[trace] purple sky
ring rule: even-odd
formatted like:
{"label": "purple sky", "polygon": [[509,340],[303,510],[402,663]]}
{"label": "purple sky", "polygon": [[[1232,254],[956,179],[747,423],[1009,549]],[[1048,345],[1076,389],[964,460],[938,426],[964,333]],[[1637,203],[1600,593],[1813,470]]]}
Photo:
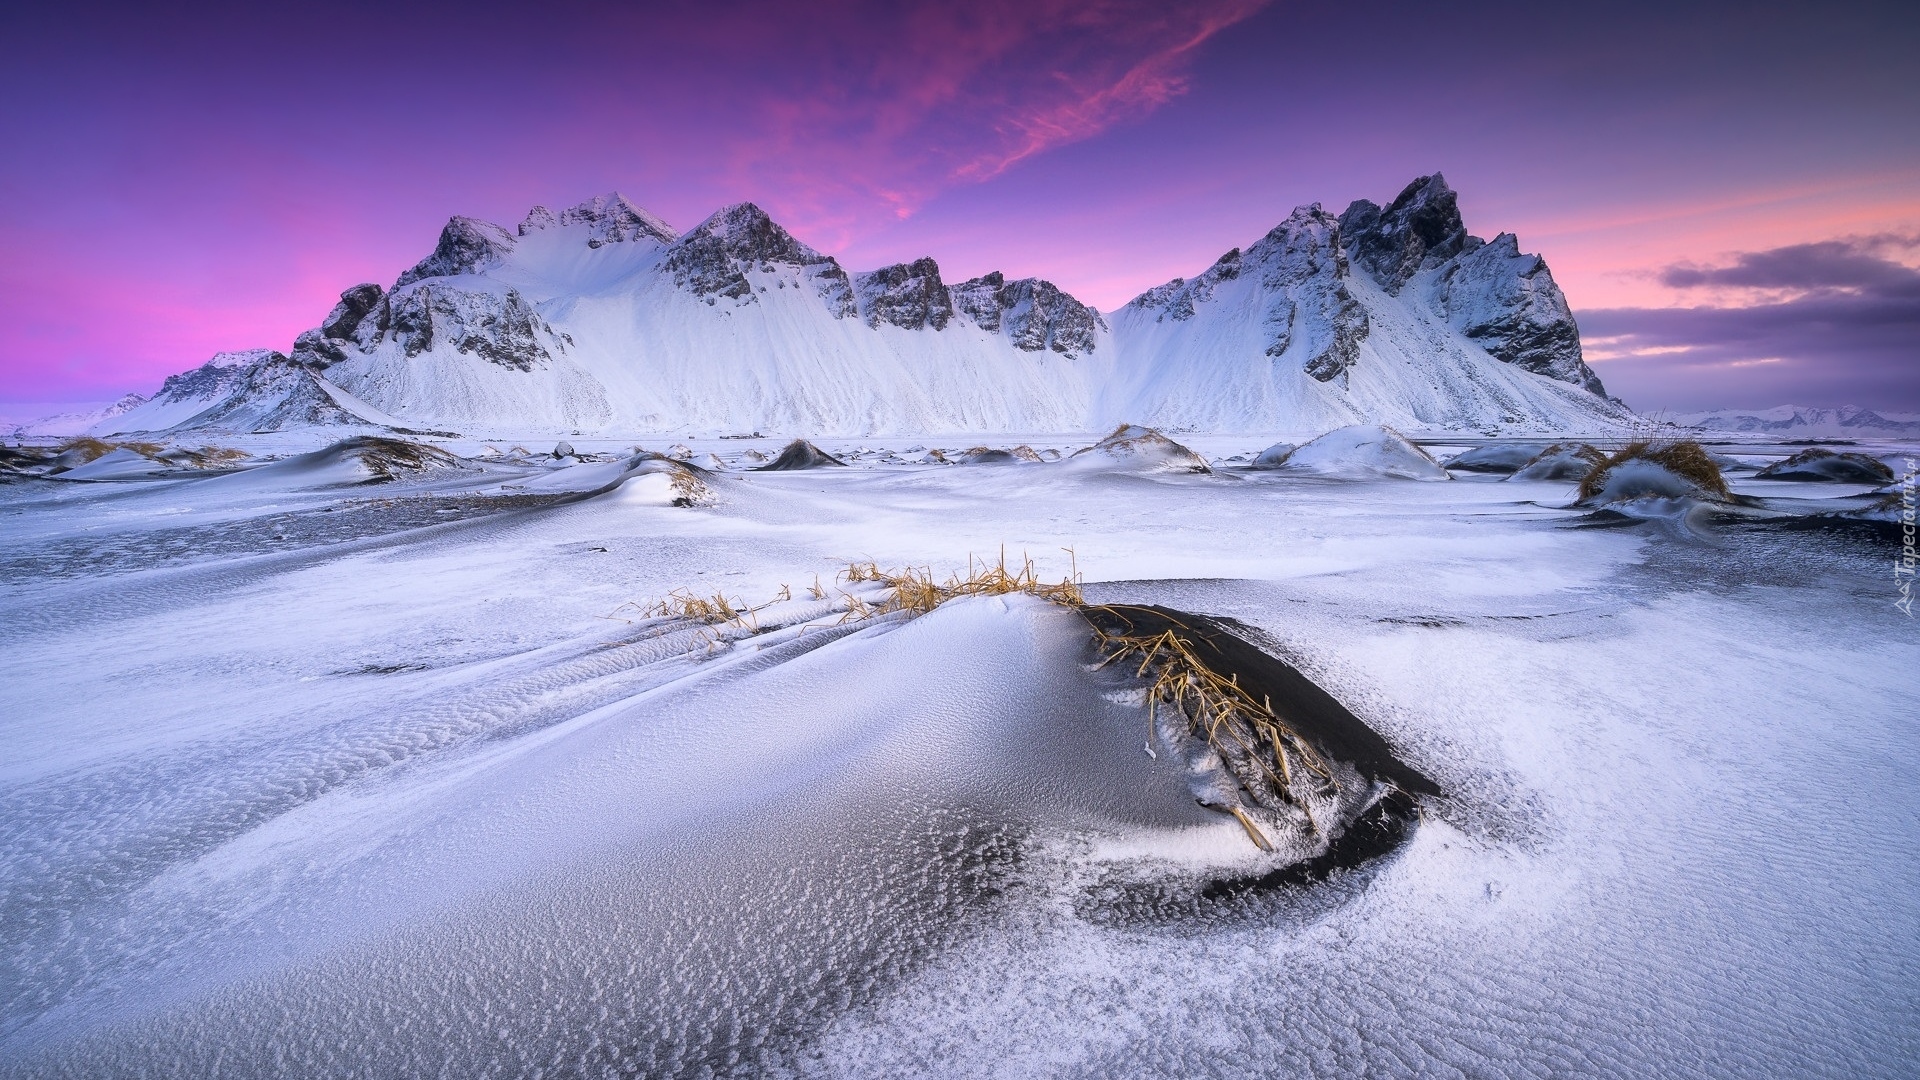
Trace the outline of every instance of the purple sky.
{"label": "purple sky", "polygon": [[856,269],[933,254],[951,281],[994,269],[1046,277],[1105,310],[1258,236],[1300,202],[1387,201],[1415,174],[1444,170],[1475,233],[1510,231],[1547,258],[1581,318],[1591,356],[1610,389],[1642,409],[1793,403],[1920,409],[1920,11],[1912,3],[1792,8],[1520,4],[1057,3],[1029,0],[928,4],[598,4],[561,1],[534,6],[39,5],[9,5],[0,31],[0,401],[85,401],[141,390],[221,349],[289,345],[351,283],[390,281],[430,249],[441,223],[456,212],[514,224],[534,202],[559,207],[616,189],[684,230],[724,203],[753,199],[803,239]]}

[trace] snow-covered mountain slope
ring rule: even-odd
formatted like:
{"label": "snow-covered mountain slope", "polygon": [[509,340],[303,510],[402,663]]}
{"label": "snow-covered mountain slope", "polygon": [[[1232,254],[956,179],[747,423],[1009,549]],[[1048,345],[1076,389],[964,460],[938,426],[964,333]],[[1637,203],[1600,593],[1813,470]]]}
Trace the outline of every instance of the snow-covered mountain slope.
{"label": "snow-covered mountain slope", "polygon": [[313,365],[301,363],[270,349],[220,353],[200,367],[168,378],[154,397],[123,413],[100,420],[87,431],[94,436],[174,430],[199,430],[229,432],[260,432],[319,426],[401,428],[405,423],[374,408],[322,376]]}
{"label": "snow-covered mountain slope", "polygon": [[[798,240],[751,203],[727,207],[683,235],[614,193],[557,214],[537,206],[515,230],[465,217],[451,219],[432,252],[387,289],[371,283],[350,288],[318,327],[300,335],[281,367],[246,378],[202,369],[133,421],[156,426],[370,422],[475,432],[783,431],[820,434],[963,431],[1080,431],[1133,422],[1219,432],[1322,429],[1369,421],[1416,428],[1583,430],[1611,427],[1630,417],[1581,363],[1577,330],[1544,264],[1504,235],[1489,245],[1466,234],[1443,178],[1420,179],[1386,209],[1357,202],[1341,218],[1304,206],[1251,248],[1232,251],[1199,277],[1154,288],[1108,318],[1046,281],[990,274],[949,286],[931,257],[856,274]],[[310,388],[292,370],[315,374]]]}
{"label": "snow-covered mountain slope", "polygon": [[1467,235],[1442,176],[1416,180],[1387,210],[1359,201],[1337,219],[1316,205],[1303,207],[1245,251],[1231,250],[1200,276],[1148,290],[1113,316],[1118,376],[1099,403],[1106,412],[1149,417],[1156,423],[1212,430],[1246,430],[1260,417],[1286,417],[1290,423],[1267,426],[1307,429],[1380,422],[1416,428],[1581,429],[1619,423],[1631,414],[1602,395],[1601,385],[1581,359],[1578,333],[1563,297],[1539,257],[1520,255],[1510,233],[1489,244]]}
{"label": "snow-covered mountain slope", "polygon": [[68,437],[86,434],[99,425],[111,423],[117,418],[138,408],[147,402],[147,398],[137,393],[128,393],[113,402],[89,409],[83,406],[77,411],[69,411],[36,417],[23,423],[0,425],[11,429],[12,437]]}

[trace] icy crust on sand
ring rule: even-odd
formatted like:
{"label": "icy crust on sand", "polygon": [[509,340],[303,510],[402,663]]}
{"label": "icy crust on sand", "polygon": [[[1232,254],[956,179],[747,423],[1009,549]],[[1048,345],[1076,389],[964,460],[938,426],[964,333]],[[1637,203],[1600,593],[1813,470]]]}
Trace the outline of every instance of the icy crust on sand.
{"label": "icy crust on sand", "polygon": [[1290,470],[1343,479],[1387,478],[1417,480],[1449,480],[1449,473],[1429,455],[1393,429],[1378,425],[1356,425],[1331,431],[1294,450],[1286,456],[1280,467]]}
{"label": "icy crust on sand", "polygon": [[1373,218],[1303,206],[1249,247],[1229,251],[1201,274],[1152,289],[1108,317],[1047,281],[993,273],[948,285],[932,257],[852,274],[747,202],[726,207],[683,234],[613,193],[557,214],[537,206],[515,231],[464,216],[449,221],[432,252],[386,288],[357,284],[283,356],[323,385],[304,386],[280,365],[266,382],[203,374],[162,392],[169,404],[95,422],[94,432],[191,429],[253,417],[256,424],[368,424],[469,434],[760,430],[826,435],[925,432],[1099,431],[1121,422],[1225,432],[1323,429],[1364,421],[1433,429],[1606,431],[1630,418],[1580,362],[1577,333],[1545,265],[1503,236],[1494,242],[1420,239],[1443,225],[1465,236],[1443,181],[1434,176]]}
{"label": "icy crust on sand", "polygon": [[1493,443],[1467,450],[1448,459],[1444,464],[1448,470],[1512,474],[1532,462],[1543,452],[1544,447],[1537,443]]}
{"label": "icy crust on sand", "polygon": [[[255,766],[268,773],[196,795],[229,804],[261,796],[246,786],[330,753],[329,737],[406,762],[385,781],[326,786],[282,805],[268,824],[207,844],[130,896],[117,949],[79,957],[70,997],[36,1006],[34,1022],[7,1032],[12,1047],[71,1069],[117,1072],[164,1052],[167,1073],[315,1071],[348,1046],[359,1065],[381,1075],[487,1074],[519,1046],[582,1071],[679,1075],[782,1050],[882,979],[896,979],[957,938],[989,903],[1029,834],[1141,828],[1238,835],[1234,820],[1194,806],[1181,764],[1137,751],[1141,709],[1107,701],[1115,679],[1088,671],[1089,626],[1071,610],[1019,596],[955,601],[917,620],[836,627],[829,605],[799,601],[761,611],[756,630],[666,621],[551,646],[538,698],[507,698],[523,716],[545,696],[606,700],[591,683],[619,675],[624,697],[570,718],[515,724],[514,711],[465,719],[491,738],[456,741],[407,733],[453,720],[402,707],[377,729],[297,735]],[[1213,869],[1246,874],[1275,864],[1242,841],[1218,846]],[[895,789],[911,783],[915,813],[900,814]],[[506,690],[518,679],[511,665],[484,678]],[[779,724],[765,723],[766,701],[781,701]],[[688,936],[699,939],[700,963],[686,963]],[[772,1039],[743,1044],[741,1025]]]}
{"label": "icy crust on sand", "polygon": [[[1806,530],[1713,522],[1710,544],[1498,483],[1329,483],[1283,473],[1127,477],[1067,468],[879,464],[982,441],[915,437],[819,441],[851,465],[828,473],[709,473],[717,500],[697,510],[660,504],[653,471],[596,495],[583,472],[633,457],[624,440],[452,442],[469,468],[407,472],[383,484],[241,486],[237,477],[0,485],[0,741],[0,1075],[713,1075],[717,1076],[1704,1075],[1906,1076],[1920,901],[1911,887],[1920,753],[1911,731],[1920,646],[1893,603],[1884,527],[1834,520]],[[1151,724],[1133,668],[1100,664],[1074,611],[1015,598],[957,604],[920,619],[845,623],[849,559],[957,570],[1004,544],[1045,557],[1049,581],[1080,569],[1088,599],[1227,618],[1358,717],[1440,790],[1390,855],[1314,879],[1278,881],[1239,823],[1195,803],[1188,764]],[[1832,484],[1749,483],[1799,513],[1867,502]],[[675,592],[754,606],[731,624],[645,614]],[[740,463],[785,441],[685,438],[684,450]],[[1182,436],[1198,453],[1243,458],[1275,437]],[[565,493],[505,492],[502,485],[565,472]],[[1023,435],[1043,452],[1076,442]]]}

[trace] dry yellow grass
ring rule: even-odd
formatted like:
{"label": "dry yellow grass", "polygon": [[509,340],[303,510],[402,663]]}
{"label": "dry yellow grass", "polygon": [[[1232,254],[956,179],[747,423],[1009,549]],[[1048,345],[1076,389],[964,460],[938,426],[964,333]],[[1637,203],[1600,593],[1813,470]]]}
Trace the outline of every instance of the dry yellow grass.
{"label": "dry yellow grass", "polygon": [[1148,692],[1150,725],[1160,706],[1171,706],[1186,717],[1191,732],[1205,739],[1224,759],[1249,761],[1265,783],[1259,785],[1279,801],[1306,806],[1293,794],[1296,777],[1323,785],[1333,783],[1333,771],[1317,750],[1276,712],[1270,700],[1253,698],[1234,678],[1222,676],[1197,655],[1191,641],[1172,628],[1156,634],[1114,633],[1096,627],[1096,644],[1105,654],[1100,666],[1122,661],[1135,663],[1134,677],[1151,679]]}
{"label": "dry yellow grass", "polygon": [[1708,492],[1724,499],[1731,495],[1718,466],[1700,443],[1690,440],[1663,442],[1642,440],[1633,442],[1596,465],[1582,482],[1579,492],[1580,500],[1592,499],[1603,490],[1609,473],[1617,466],[1634,459],[1651,461]]}
{"label": "dry yellow grass", "polygon": [[1009,570],[1003,547],[997,563],[977,563],[970,557],[966,575],[952,574],[944,581],[937,581],[928,568],[908,568],[898,571],[882,571],[873,563],[851,565],[838,576],[850,583],[880,583],[889,590],[881,600],[872,603],[846,592],[848,618],[863,619],[898,611],[909,611],[915,615],[924,614],[951,599],[966,596],[988,596],[1021,593],[1068,606],[1084,606],[1076,568],[1062,581],[1051,584],[1041,581],[1031,557],[1024,557],[1019,567]]}

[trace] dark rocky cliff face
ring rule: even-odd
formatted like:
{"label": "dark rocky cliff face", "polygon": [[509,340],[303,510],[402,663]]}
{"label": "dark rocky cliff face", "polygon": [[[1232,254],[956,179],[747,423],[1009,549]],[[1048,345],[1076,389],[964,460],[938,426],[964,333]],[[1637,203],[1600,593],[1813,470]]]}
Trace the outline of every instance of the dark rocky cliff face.
{"label": "dark rocky cliff face", "polygon": [[1353,202],[1339,218],[1341,233],[1352,262],[1366,271],[1390,294],[1397,295],[1406,282],[1418,272],[1455,256],[1480,242],[1467,234],[1458,209],[1457,196],[1439,173],[1416,179],[1384,210],[1366,199]]}
{"label": "dark rocky cliff face", "polygon": [[986,331],[1004,333],[1015,347],[1028,352],[1048,349],[1073,358],[1095,350],[1098,333],[1107,327],[1099,313],[1043,279],[1031,278],[1008,281],[1001,272],[996,271],[954,286],[951,291],[953,306]]}
{"label": "dark rocky cliff face", "polygon": [[856,298],[869,326],[876,327],[883,323],[911,330],[944,328],[954,314],[954,305],[948,290],[941,280],[938,266],[932,258],[922,258],[910,264],[896,264],[873,271],[856,274],[853,279]]}
{"label": "dark rocky cliff face", "polygon": [[469,291],[429,282],[395,294],[390,303],[390,324],[385,338],[399,344],[409,358],[440,345],[452,345],[457,351],[477,355],[505,367],[527,372],[552,360],[548,344],[562,342],[517,291],[509,289],[502,294]]}
{"label": "dark rocky cliff face", "polygon": [[400,276],[394,286],[396,290],[414,282],[428,278],[466,274],[498,264],[511,254],[516,244],[516,237],[499,226],[472,218],[454,216],[443,229],[433,253]]}
{"label": "dark rocky cliff face", "polygon": [[843,318],[857,314],[851,281],[837,261],[799,242],[752,203],[742,203],[722,210],[674,242],[663,265],[673,276],[677,286],[712,304],[723,297],[739,304],[755,303],[753,284],[745,276],[750,271],[772,272],[781,267],[797,269],[807,278],[835,316]]}
{"label": "dark rocky cliff face", "polygon": [[643,241],[665,244],[673,242],[677,235],[663,220],[634,205],[619,193],[614,192],[588,200],[556,216],[544,206],[535,206],[518,228],[518,234],[523,237],[544,229],[569,226],[586,226],[588,247],[593,250],[612,243]]}
{"label": "dark rocky cliff face", "polygon": [[1423,273],[1434,272],[1424,297],[1456,328],[1500,360],[1535,373],[1580,386],[1604,397],[1602,382],[1584,361],[1578,329],[1564,296],[1540,256],[1520,254],[1514,235],[1505,233],[1489,244],[1466,232],[1456,195],[1439,173],[1415,179],[1385,210],[1367,200],[1354,201],[1339,218],[1344,247],[1354,263],[1390,294],[1397,295]]}
{"label": "dark rocky cliff face", "polygon": [[1264,354],[1278,361],[1292,350],[1305,372],[1322,383],[1342,378],[1358,358],[1359,346],[1371,330],[1365,311],[1346,288],[1351,269],[1342,247],[1340,223],[1318,205],[1301,207],[1247,250],[1231,249],[1202,274],[1190,280],[1178,279],[1148,291],[1130,302],[1130,307],[1157,312],[1156,321],[1192,319],[1211,302],[1219,286],[1249,275],[1258,278],[1262,292],[1262,329],[1267,338]]}
{"label": "dark rocky cliff face", "polygon": [[1601,381],[1584,361],[1578,328],[1566,300],[1540,256],[1520,253],[1514,234],[1503,233],[1492,241],[1444,264],[1434,282],[1433,301],[1452,325],[1501,360],[1537,374],[1579,385],[1597,395],[1605,396]]}

